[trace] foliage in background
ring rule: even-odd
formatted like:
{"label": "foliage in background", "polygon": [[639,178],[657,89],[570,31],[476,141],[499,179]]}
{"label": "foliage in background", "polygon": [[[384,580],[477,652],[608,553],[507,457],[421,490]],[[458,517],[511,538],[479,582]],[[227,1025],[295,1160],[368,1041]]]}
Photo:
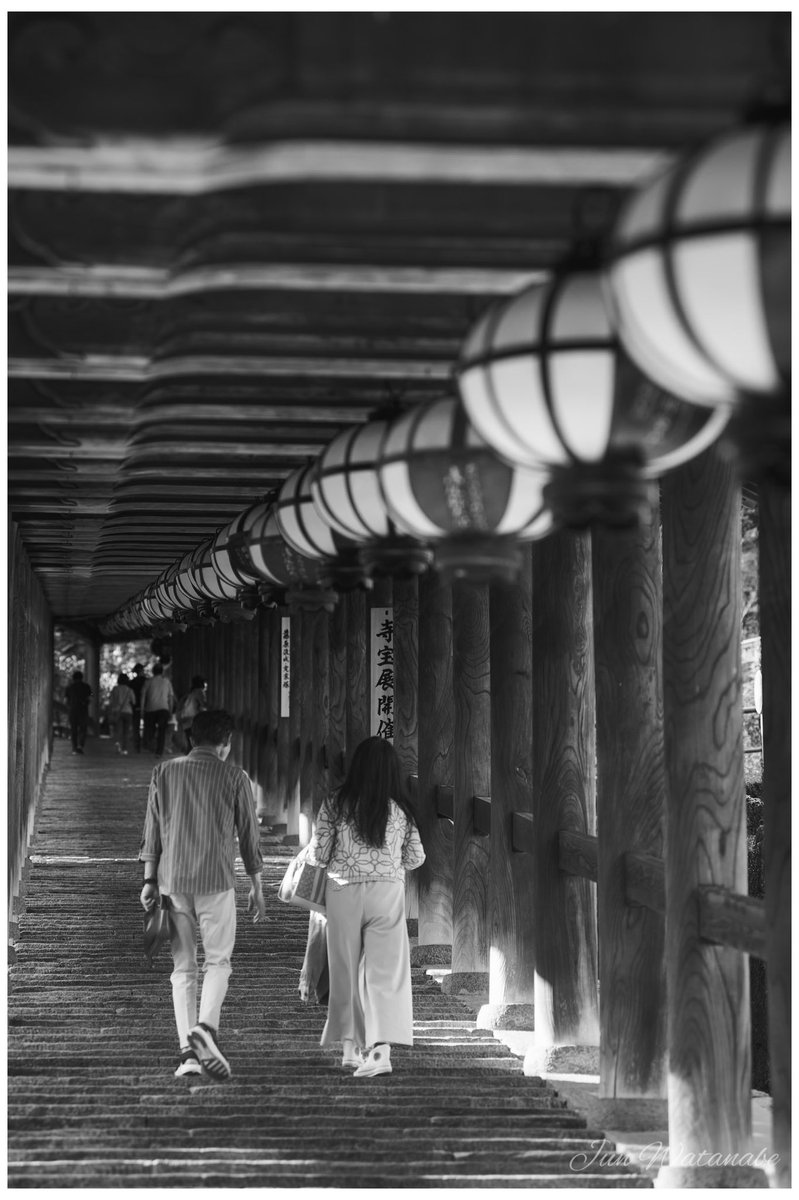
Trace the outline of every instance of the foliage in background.
{"label": "foliage in background", "polygon": [[156,660],[151,652],[149,639],[129,642],[111,643],[102,646],[100,660],[100,703],[101,709],[108,704],[111,691],[116,684],[119,673],[124,672],[128,677],[132,675],[134,665],[139,662],[144,668],[147,675],[152,674],[152,666]]}

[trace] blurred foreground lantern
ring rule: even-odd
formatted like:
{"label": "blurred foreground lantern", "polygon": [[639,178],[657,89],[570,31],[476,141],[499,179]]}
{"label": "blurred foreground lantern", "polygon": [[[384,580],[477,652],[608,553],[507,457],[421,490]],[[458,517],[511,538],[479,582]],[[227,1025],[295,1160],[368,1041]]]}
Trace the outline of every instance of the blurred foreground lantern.
{"label": "blurred foreground lantern", "polygon": [[309,477],[312,498],[317,511],[325,523],[344,538],[357,544],[359,560],[369,574],[422,574],[433,559],[432,551],[417,540],[398,531],[390,515],[383,492],[378,467],[382,448],[389,425],[388,419],[377,419],[344,431],[333,440],[317,460]]}
{"label": "blurred foreground lantern", "polygon": [[553,520],[542,499],[542,478],[534,473],[502,462],[472,427],[457,399],[448,397],[416,408],[391,423],[382,446],[379,471],[383,492],[392,518],[400,531],[434,546],[434,568],[451,578],[516,578],[521,563],[518,542],[544,536],[553,529]]}
{"label": "blurred foreground lantern", "polygon": [[317,562],[323,584],[333,584],[345,590],[360,586],[371,586],[362,565],[358,560],[356,542],[335,529],[321,516],[314,503],[311,487],[311,476],[316,464],[312,463],[294,471],[285,481],[278,494],[274,509],[278,529],[287,543],[301,556]]}
{"label": "blurred foreground lantern", "polygon": [[791,343],[790,288],[791,251],[790,226],[791,203],[790,132],[786,112],[782,118],[743,126],[716,139],[698,153],[637,191],[623,209],[612,238],[606,277],[619,334],[630,356],[654,382],[696,405],[734,407],[738,442],[759,441],[767,458],[787,457]]}
{"label": "blurred foreground lantern", "polygon": [[458,381],[464,408],[483,438],[504,460],[546,473],[544,496],[557,521],[577,529],[596,521],[617,527],[649,519],[654,493],[653,478],[699,454],[719,436],[726,422],[725,414],[697,408],[653,386],[620,350],[598,271],[578,268],[564,271],[547,284],[533,286],[488,310],[472,329],[464,344],[458,369]]}

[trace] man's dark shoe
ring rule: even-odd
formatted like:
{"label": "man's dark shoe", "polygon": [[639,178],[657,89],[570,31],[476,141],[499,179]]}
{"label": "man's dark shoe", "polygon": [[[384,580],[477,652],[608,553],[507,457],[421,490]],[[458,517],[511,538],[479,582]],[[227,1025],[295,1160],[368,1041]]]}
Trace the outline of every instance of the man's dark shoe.
{"label": "man's dark shoe", "polygon": [[188,1036],[190,1044],[195,1052],[203,1070],[213,1079],[219,1081],[229,1078],[232,1072],[229,1064],[218,1045],[216,1032],[204,1023],[200,1023],[191,1030]]}

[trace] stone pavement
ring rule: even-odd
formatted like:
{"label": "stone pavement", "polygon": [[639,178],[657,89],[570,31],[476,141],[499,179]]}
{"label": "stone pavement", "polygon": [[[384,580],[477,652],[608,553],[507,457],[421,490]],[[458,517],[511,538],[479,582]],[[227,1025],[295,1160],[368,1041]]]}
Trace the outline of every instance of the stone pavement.
{"label": "stone pavement", "polygon": [[83,757],[71,755],[69,743],[56,739],[14,930],[8,997],[9,1025],[8,1186],[17,1188],[202,1187],[436,1187],[652,1187],[649,1177],[605,1150],[604,1163],[585,1168],[602,1139],[543,1079],[523,1075],[522,1060],[487,1031],[475,1029],[473,1013],[422,970],[413,970],[415,1046],[393,1050],[394,1074],[360,1081],[338,1067],[338,1054],[318,1046],[325,1009],[301,1004],[296,990],[308,923],[305,915],[276,901],[276,888],[292,851],[271,835],[263,837],[268,924],[255,926],[244,915],[248,881],[238,863],[239,933],[220,1037],[235,1074],[224,1085],[173,1076],[176,1055],[167,952],[150,971],[141,952],[140,865],[136,862],[153,756],[116,756],[112,742],[94,739]]}

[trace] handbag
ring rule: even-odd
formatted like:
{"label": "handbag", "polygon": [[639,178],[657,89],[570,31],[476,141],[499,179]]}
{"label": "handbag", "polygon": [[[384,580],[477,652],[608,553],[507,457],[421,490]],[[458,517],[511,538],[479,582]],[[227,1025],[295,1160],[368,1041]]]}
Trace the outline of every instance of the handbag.
{"label": "handbag", "polygon": [[170,942],[173,930],[173,926],[169,899],[168,895],[160,895],[158,900],[144,916],[144,924],[143,943],[145,956],[150,967],[153,967],[155,958],[162,947]]}
{"label": "handbag", "polygon": [[325,914],[325,892],[327,873],[327,868],[323,865],[312,863],[309,859],[310,846],[306,846],[291,860],[278,889],[278,897],[281,901],[306,910]]}

